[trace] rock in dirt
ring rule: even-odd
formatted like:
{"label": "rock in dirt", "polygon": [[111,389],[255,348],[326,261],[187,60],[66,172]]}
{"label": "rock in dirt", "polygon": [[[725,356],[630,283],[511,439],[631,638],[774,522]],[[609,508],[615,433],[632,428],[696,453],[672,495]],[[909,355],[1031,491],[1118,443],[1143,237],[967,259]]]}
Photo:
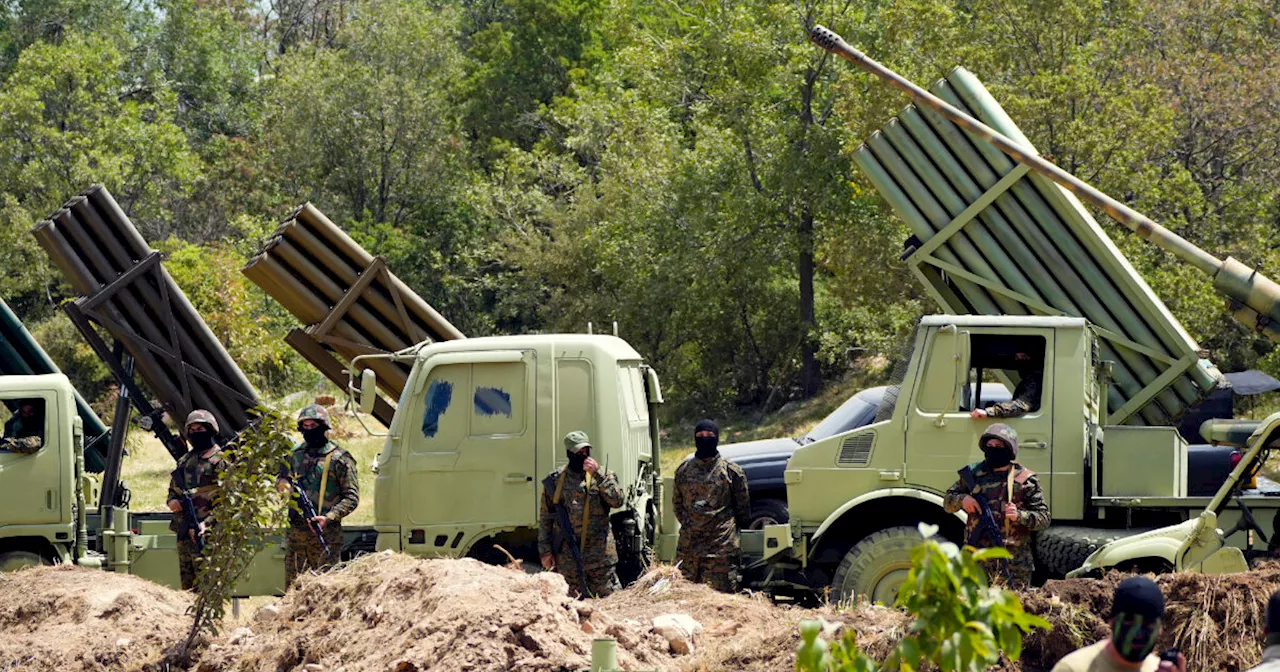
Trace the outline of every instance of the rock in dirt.
{"label": "rock in dirt", "polygon": [[56,670],[61,672],[138,669],[161,658],[164,650],[184,636],[189,620],[185,613],[190,603],[189,595],[131,576],[64,565],[53,567],[38,567],[0,576],[0,670]]}
{"label": "rock in dirt", "polygon": [[687,655],[694,652],[694,636],[703,629],[701,624],[691,617],[685,614],[664,614],[653,619],[653,631],[661,636],[668,642],[671,652],[680,655]]}
{"label": "rock in dirt", "polygon": [[253,621],[260,623],[276,620],[280,617],[280,610],[278,606],[273,604],[269,604],[261,607],[254,615]]}

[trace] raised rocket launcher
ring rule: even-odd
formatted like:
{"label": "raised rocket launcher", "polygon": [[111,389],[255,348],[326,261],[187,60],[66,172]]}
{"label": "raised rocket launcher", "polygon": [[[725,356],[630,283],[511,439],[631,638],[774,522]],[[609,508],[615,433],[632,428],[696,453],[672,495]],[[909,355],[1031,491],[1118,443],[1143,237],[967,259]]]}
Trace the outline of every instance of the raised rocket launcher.
{"label": "raised rocket launcher", "polygon": [[1168,311],[1083,206],[1081,200],[1099,208],[1131,230],[1212,277],[1214,287],[1229,300],[1239,321],[1280,343],[1280,286],[1234,259],[1218,259],[1043,158],[973,75],[958,67],[927,91],[861,53],[828,29],[817,25],[809,35],[816,44],[882,79],[907,94],[915,102],[856,150],[856,161],[919,241],[906,260],[943,309],[956,314],[1068,315],[1085,317],[1098,328],[1103,343],[1101,357],[1114,362],[1108,424],[1171,424],[1222,382],[1221,374],[1199,355],[1199,346]]}
{"label": "raised rocket launcher", "polygon": [[[388,270],[382,257],[374,257],[309,202],[299,207],[284,221],[243,269],[243,273],[307,326],[290,332],[285,341],[335,384],[345,389],[348,384],[347,365],[358,355],[396,353],[427,341],[435,342],[465,338],[463,334],[430,305]],[[392,400],[399,400],[413,363],[386,359],[370,359],[363,365],[375,371],[380,391]],[[389,427],[394,409],[386,397],[378,396],[373,409],[374,416]]]}
{"label": "raised rocket launcher", "polygon": [[[33,375],[61,373],[57,366],[4,301],[0,299],[0,375]],[[82,420],[85,434],[85,465],[87,470],[93,472],[103,472],[106,454],[110,437],[110,431],[77,390],[74,394],[78,414]]]}
{"label": "raised rocket launcher", "polygon": [[[106,188],[98,184],[72,199],[31,231],[80,297],[62,307],[120,384],[122,390],[175,459],[187,450],[180,440],[165,430],[159,415],[167,411],[180,423],[193,408],[211,410],[219,422],[221,439],[228,440],[250,424],[249,410],[260,404],[253,387],[162,265],[160,253],[150,248]],[[164,408],[153,408],[132,380],[134,367]],[[116,343],[109,347],[98,329],[104,329]],[[104,478],[104,484],[114,483],[114,478]],[[118,465],[117,455],[107,461]]]}

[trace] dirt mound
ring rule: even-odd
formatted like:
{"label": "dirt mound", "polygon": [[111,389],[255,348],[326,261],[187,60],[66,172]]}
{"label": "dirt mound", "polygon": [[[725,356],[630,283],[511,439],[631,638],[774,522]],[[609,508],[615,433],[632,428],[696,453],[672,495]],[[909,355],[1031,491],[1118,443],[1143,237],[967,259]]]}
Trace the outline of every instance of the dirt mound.
{"label": "dirt mound", "polygon": [[[849,612],[778,607],[761,597],[724,595],[683,580],[671,568],[659,568],[631,587],[603,600],[580,601],[567,597],[567,585],[558,574],[530,574],[468,560],[418,560],[401,555],[381,554],[360,559],[341,571],[306,579],[277,605],[272,618],[255,618],[249,632],[229,633],[201,657],[200,671],[292,669],[314,663],[327,670],[419,672],[453,670],[575,670],[589,668],[592,638],[606,636],[619,640],[619,663],[626,669],[700,670],[787,670],[793,666],[798,621],[819,616],[856,626],[867,647],[884,646],[906,619],[894,610],[865,607]],[[704,628],[694,639],[694,650],[686,655],[673,654],[668,640],[653,631],[652,618],[670,613],[688,614]]]}
{"label": "dirt mound", "polygon": [[[1189,669],[1245,669],[1257,664],[1261,658],[1266,602],[1280,584],[1280,567],[1268,566],[1250,573],[1216,576],[1188,573],[1154,576],[1166,597],[1165,624],[1157,650],[1178,646],[1187,656]],[[1027,640],[1022,660],[1023,668],[1047,668],[1071,650],[1108,637],[1105,619],[1109,614],[1115,586],[1127,576],[1113,573],[1101,580],[1077,579],[1048,582],[1042,589],[1024,594],[1022,600],[1027,610],[1049,620],[1054,626],[1053,631],[1034,634]]]}
{"label": "dirt mound", "polygon": [[138,670],[161,657],[162,651],[183,636],[189,620],[185,613],[191,601],[187,595],[141,579],[69,566],[35,568],[11,574],[0,574],[0,670],[57,670],[61,671]]}

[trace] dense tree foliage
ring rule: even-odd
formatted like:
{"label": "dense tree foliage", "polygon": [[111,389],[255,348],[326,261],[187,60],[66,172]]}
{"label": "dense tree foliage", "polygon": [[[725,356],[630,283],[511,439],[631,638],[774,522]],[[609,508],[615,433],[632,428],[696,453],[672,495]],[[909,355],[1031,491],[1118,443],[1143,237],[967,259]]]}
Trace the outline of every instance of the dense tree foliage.
{"label": "dense tree foliage", "polygon": [[[257,384],[280,393],[316,378],[279,341],[292,319],[236,272],[277,220],[302,201],[313,201],[470,335],[612,327],[659,367],[680,415],[775,407],[843,374],[858,353],[893,353],[918,316],[934,308],[897,258],[906,232],[854,167],[850,150],[906,103],[900,95],[805,42],[806,28],[822,22],[921,84],[963,64],[984,81],[1043,154],[1210,250],[1279,273],[1280,29],[1271,6],[1256,0],[1043,0],[1023,4],[994,0],[749,0],[737,3],[625,0],[224,0],[90,1],[0,0],[0,292],[48,341],[74,338],[53,311],[68,292],[26,231],[70,196],[97,181],[108,185],[153,244],[171,254],[171,271]],[[1119,228],[1104,224],[1141,273],[1224,370],[1258,365],[1280,372],[1280,354],[1237,325],[1203,278]],[[78,367],[84,387],[103,390],[100,369]],[[75,344],[45,343],[61,356],[84,359]]]}

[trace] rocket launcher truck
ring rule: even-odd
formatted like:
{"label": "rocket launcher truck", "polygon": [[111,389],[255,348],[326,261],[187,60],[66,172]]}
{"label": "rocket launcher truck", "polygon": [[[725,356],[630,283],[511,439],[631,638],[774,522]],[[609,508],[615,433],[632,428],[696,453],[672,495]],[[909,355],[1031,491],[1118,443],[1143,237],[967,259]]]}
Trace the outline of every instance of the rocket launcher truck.
{"label": "rocket launcher truck", "polygon": [[[1038,474],[1054,523],[1035,538],[1033,549],[1041,575],[1085,574],[1106,569],[1244,571],[1250,556],[1275,550],[1280,488],[1249,486],[1273,442],[1280,441],[1280,414],[1251,425],[1228,420],[1206,423],[1204,432],[1239,460],[1214,497],[1187,496],[1187,446],[1173,424],[1225,381],[1086,209],[1085,202],[1211,277],[1242,322],[1277,341],[1280,287],[1235,259],[1218,259],[1042,158],[974,75],[958,67],[927,91],[866,56],[820,25],[811,32],[812,41],[907,93],[913,103],[855,150],[858,167],[912,232],[903,259],[945,313],[921,320],[875,423],[798,448],[784,471],[792,522],[742,534],[761,587],[830,588],[842,596],[863,595],[890,603],[909,568],[909,552],[920,540],[919,523],[935,525],[946,538],[963,543],[964,513],[946,514],[942,497],[962,466],[982,460],[977,439],[993,421],[1013,425],[1021,440],[1018,460]],[[1026,375],[1042,378],[1029,412],[1010,419],[973,418],[969,411],[984,407],[978,382],[1001,381],[1012,390]]]}
{"label": "rocket launcher truck", "polygon": [[[661,485],[656,422],[649,423],[661,396],[656,375],[626,342],[613,336],[559,335],[468,339],[314,208],[307,205],[290,217],[245,272],[309,325],[290,334],[289,342],[324,375],[347,387],[346,363],[360,358],[371,366],[361,404],[391,427],[387,444],[373,468],[378,482],[364,494],[375,499],[376,526],[344,526],[343,559],[384,547],[427,556],[467,556],[505,562],[497,544],[535,562],[541,476],[564,460],[560,437],[571,429],[586,430],[597,444],[597,458],[619,474],[628,502],[611,516],[624,576],[637,576],[657,544],[673,550],[675,536],[658,534]],[[95,185],[32,230],[79,296],[62,307],[116,380],[121,391],[109,432],[7,308],[0,312],[0,402],[10,410],[26,399],[40,399],[45,407],[44,446],[34,454],[0,453],[0,571],[30,564],[64,562],[129,573],[177,587],[176,535],[169,530],[170,512],[131,511],[129,491],[121,477],[125,435],[132,424],[154,433],[174,459],[186,452],[185,441],[167,428],[162,416],[183,419],[194,407],[212,410],[227,441],[247,427],[258,395],[107,190]],[[257,555],[236,591],[238,595],[277,594],[283,589],[283,556],[278,537]]]}

